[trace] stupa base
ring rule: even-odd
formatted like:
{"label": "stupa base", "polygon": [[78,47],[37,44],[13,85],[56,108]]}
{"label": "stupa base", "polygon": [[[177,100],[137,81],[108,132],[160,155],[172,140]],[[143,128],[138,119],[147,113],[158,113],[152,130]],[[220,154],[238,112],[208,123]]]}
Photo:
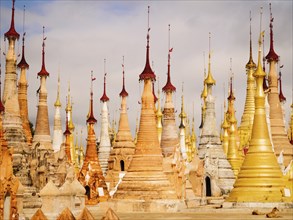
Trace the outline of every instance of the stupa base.
{"label": "stupa base", "polygon": [[248,208],[258,208],[271,209],[275,207],[276,207],[279,209],[292,209],[293,207],[293,203],[289,202],[225,202],[222,204],[222,208],[226,209]]}

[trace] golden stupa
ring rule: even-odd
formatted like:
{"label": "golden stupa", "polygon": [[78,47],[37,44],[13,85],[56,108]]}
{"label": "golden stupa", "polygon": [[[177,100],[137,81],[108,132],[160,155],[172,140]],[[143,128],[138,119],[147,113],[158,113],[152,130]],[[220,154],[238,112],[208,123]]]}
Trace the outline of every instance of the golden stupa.
{"label": "golden stupa", "polygon": [[235,177],[237,177],[243,161],[242,152],[243,151],[239,151],[239,149],[236,138],[237,132],[236,134],[237,128],[237,121],[235,115],[235,111],[234,104],[235,98],[233,90],[232,77],[230,79],[230,94],[228,98],[230,105],[230,117],[229,122],[230,124],[229,129],[228,146],[227,159],[231,165],[232,169],[234,173]]}
{"label": "golden stupa", "polygon": [[283,202],[283,194],[284,186],[283,176],[276,158],[273,151],[269,136],[266,119],[265,104],[265,96],[263,88],[263,82],[265,75],[261,65],[261,42],[264,32],[261,32],[259,39],[258,63],[256,72],[254,74],[256,81],[255,108],[255,112],[252,133],[248,151],[237,178],[232,191],[226,201],[235,202]]}
{"label": "golden stupa", "polygon": [[227,156],[228,152],[229,140],[229,124],[227,120],[226,103],[224,100],[224,117],[221,127],[223,129],[222,140],[222,144],[225,155]]}
{"label": "golden stupa", "polygon": [[247,64],[246,65],[247,85],[246,90],[246,96],[245,100],[244,111],[242,116],[240,125],[238,129],[239,130],[240,142],[240,148],[245,149],[247,150],[251,136],[255,107],[254,97],[255,95],[255,80],[253,76],[254,71],[255,73],[256,65],[253,60],[252,54],[252,50],[251,29],[251,16],[250,18],[250,47],[249,60]]}

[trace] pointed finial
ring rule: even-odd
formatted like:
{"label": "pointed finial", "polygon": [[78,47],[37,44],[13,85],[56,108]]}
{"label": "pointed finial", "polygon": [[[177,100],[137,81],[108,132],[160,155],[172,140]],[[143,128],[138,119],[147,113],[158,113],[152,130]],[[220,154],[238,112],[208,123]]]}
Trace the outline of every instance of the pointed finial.
{"label": "pointed finial", "polygon": [[[261,48],[262,44],[262,40],[264,37],[264,31],[261,31],[261,28],[260,30],[260,34],[258,42],[259,46],[258,55],[258,61],[257,68],[253,75],[255,77],[265,77],[266,75],[266,74],[263,69],[261,63],[261,55],[262,53]],[[261,9],[260,16],[260,27],[261,27],[262,11]]]}
{"label": "pointed finial", "polygon": [[235,97],[233,91],[233,79],[232,64],[232,58],[230,58],[230,75],[231,73],[230,80],[230,93],[228,99],[230,101],[235,100]]}
{"label": "pointed finial", "polygon": [[250,10],[250,47],[249,60],[247,64],[246,63],[246,67],[247,69],[254,68],[252,69],[256,68],[256,65],[253,60],[252,51],[252,38],[251,23],[252,19],[251,12]]}
{"label": "pointed finial", "polygon": [[23,31],[22,46],[22,57],[20,61],[17,66],[18,68],[29,69],[29,65],[27,63],[25,59],[25,44],[24,46],[26,32],[24,31],[25,21],[25,7],[24,5],[23,20]]}
{"label": "pointed finial", "polygon": [[102,97],[101,96],[100,101],[105,102],[109,101],[109,99],[106,94],[106,74],[107,76],[106,69],[106,59],[104,59],[104,91]]}
{"label": "pointed finial", "polygon": [[209,31],[209,52],[208,67],[208,75],[206,79],[205,78],[205,82],[206,84],[211,86],[216,84],[216,82],[212,75],[211,70],[211,66],[210,68],[211,64],[211,34]]}
{"label": "pointed finial", "polygon": [[143,71],[139,76],[139,80],[151,79],[152,81],[156,80],[156,76],[153,71],[151,67],[150,68],[149,57],[149,37],[150,39],[149,34],[150,30],[149,21],[150,10],[150,6],[148,6],[148,22],[147,39],[147,45],[146,49],[147,47],[146,54],[146,62],[145,67]]}
{"label": "pointed finial", "polygon": [[124,56],[123,56],[122,71],[123,77],[122,90],[119,95],[122,97],[127,97],[128,95],[128,94],[125,88],[125,78],[124,63]]}
{"label": "pointed finial", "polygon": [[42,66],[41,70],[38,74],[38,76],[45,76],[45,77],[49,76],[49,74],[46,69],[45,66],[45,39],[46,41],[47,37],[45,37],[45,28],[43,25],[43,36],[42,51]]}
{"label": "pointed finial", "polygon": [[274,49],[273,40],[273,22],[274,18],[272,16],[271,3],[269,3],[270,11],[270,48],[269,52],[266,57],[266,58],[268,62],[272,62],[273,61],[278,62],[279,58],[279,56],[275,53]]}
{"label": "pointed finial", "polygon": [[5,38],[17,40],[16,39],[18,40],[20,35],[16,32],[14,22],[14,15],[15,7],[14,9],[15,1],[16,0],[12,0],[12,13],[11,22],[10,29],[4,34]]}
{"label": "pointed finial", "polygon": [[172,85],[174,84],[171,83],[170,69],[170,65],[171,53],[173,50],[173,48],[170,48],[170,23],[168,26],[169,35],[168,38],[168,65],[167,76],[167,80],[166,85],[162,88],[163,92],[174,92],[176,91],[176,87]]}
{"label": "pointed finial", "polygon": [[97,121],[94,116],[93,109],[93,81],[97,79],[94,77],[93,76],[93,71],[91,71],[91,84],[90,99],[90,109],[89,116],[86,121],[87,123],[91,124],[95,124]]}

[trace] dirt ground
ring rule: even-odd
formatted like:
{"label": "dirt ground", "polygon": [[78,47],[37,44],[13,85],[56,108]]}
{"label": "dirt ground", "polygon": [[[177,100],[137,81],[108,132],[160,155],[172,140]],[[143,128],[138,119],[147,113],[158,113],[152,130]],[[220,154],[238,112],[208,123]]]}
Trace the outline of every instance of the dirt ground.
{"label": "dirt ground", "polygon": [[[264,220],[264,219],[268,220],[265,215],[251,215],[251,211],[235,212],[229,213],[229,210],[223,210],[223,212],[220,211],[216,212],[199,212],[177,213],[117,213],[120,219],[121,220],[194,220],[199,219],[203,220],[218,219],[216,220],[228,219],[232,220],[233,219],[239,220],[244,219]],[[293,210],[287,210],[277,213],[282,217],[278,218],[273,219],[280,219],[293,220]],[[103,213],[98,213],[92,212],[95,218],[95,219],[99,220],[103,217]]]}

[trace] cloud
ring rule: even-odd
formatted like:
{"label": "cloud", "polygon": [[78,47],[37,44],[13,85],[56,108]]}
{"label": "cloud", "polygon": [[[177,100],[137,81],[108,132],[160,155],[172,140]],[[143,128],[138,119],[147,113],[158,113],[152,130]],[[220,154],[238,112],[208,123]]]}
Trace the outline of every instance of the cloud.
{"label": "cloud", "polygon": [[[99,99],[102,94],[104,67],[104,59],[107,59],[106,70],[108,74],[107,79],[107,94],[110,99],[109,106],[110,119],[114,117],[118,120],[120,103],[119,93],[122,85],[122,56],[125,56],[126,88],[128,92],[129,119],[132,132],[134,133],[136,116],[141,107],[138,103],[143,87],[142,83],[138,84],[138,75],[142,72],[145,62],[147,19],[147,7],[150,3],[150,58],[154,64],[153,68],[160,80],[160,87],[164,86],[166,81],[168,44],[168,24],[171,24],[171,45],[174,49],[171,58],[171,73],[172,81],[178,90],[174,96],[174,101],[178,114],[180,109],[181,86],[183,81],[187,113],[192,117],[192,102],[195,106],[195,125],[197,129],[201,122],[200,109],[200,95],[203,85],[203,77],[204,63],[203,52],[205,52],[205,62],[207,67],[208,41],[208,33],[211,32],[211,47],[212,53],[211,70],[217,83],[213,91],[216,98],[216,109],[217,123],[219,127],[223,113],[221,107],[224,100],[223,84],[225,83],[227,94],[227,83],[230,72],[230,57],[233,61],[233,70],[235,78],[236,114],[239,125],[244,108],[246,89],[246,78],[245,67],[249,57],[249,11],[252,11],[253,58],[257,63],[257,43],[259,32],[259,7],[264,6],[262,26],[266,33],[265,40],[265,55],[269,48],[269,8],[267,2],[237,1],[233,2],[225,1],[165,1],[153,2],[112,1],[108,2],[98,1],[38,1],[26,3],[25,29],[26,33],[26,59],[30,66],[28,73],[29,113],[30,120],[35,124],[38,98],[35,93],[39,86],[37,75],[41,68],[42,25],[46,27],[46,67],[50,75],[47,81],[50,125],[53,126],[54,104],[56,98],[58,69],[60,69],[61,85],[61,100],[64,109],[69,80],[74,104],[73,109],[73,119],[78,129],[85,126],[86,116],[88,111],[90,86],[90,74],[92,70],[97,79],[94,83],[94,107],[95,115],[98,120],[96,133],[99,134],[101,105]],[[288,1],[272,2],[274,21],[274,32],[275,50],[281,57],[283,79],[283,92],[287,99],[285,106],[287,121],[289,116],[292,92],[292,2]],[[3,49],[7,48],[7,42],[3,42],[3,32],[9,29],[11,13],[11,2],[3,2],[1,6],[1,44]],[[17,32],[22,33],[22,1],[16,1],[16,10],[15,19]],[[18,42],[16,49],[20,54],[22,45]],[[62,113],[63,125],[65,121],[65,109]],[[1,60],[3,68],[5,63],[5,59],[2,55]],[[162,107],[164,102],[164,97],[162,97]]]}

